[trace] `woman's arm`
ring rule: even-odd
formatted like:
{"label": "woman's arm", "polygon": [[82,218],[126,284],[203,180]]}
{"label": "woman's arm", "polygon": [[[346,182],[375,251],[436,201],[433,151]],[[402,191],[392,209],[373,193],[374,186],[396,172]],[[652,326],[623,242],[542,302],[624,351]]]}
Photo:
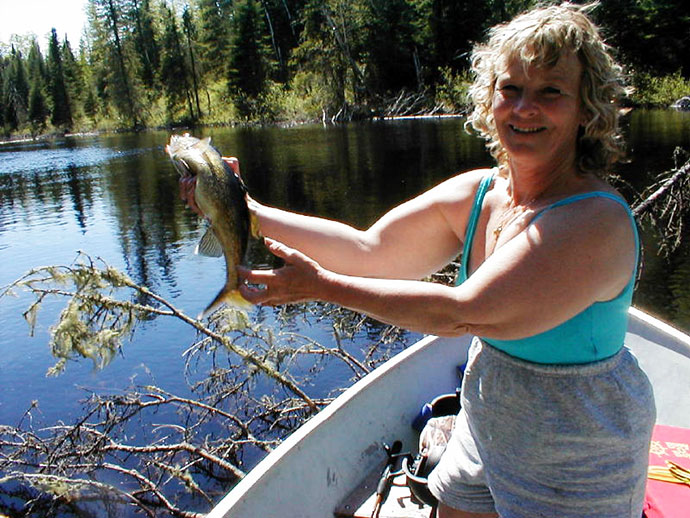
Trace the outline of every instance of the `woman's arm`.
{"label": "woman's arm", "polygon": [[408,279],[418,279],[433,273],[445,265],[459,253],[467,217],[479,180],[487,171],[475,171],[456,176],[420,195],[392,209],[366,230],[357,229],[349,225],[332,220],[299,214],[267,206],[249,198],[248,203],[250,210],[257,217],[262,235],[282,243],[301,252],[316,261],[325,269],[342,274],[370,277]]}
{"label": "woman's arm", "polygon": [[595,198],[555,209],[499,249],[481,265],[463,285],[454,287],[416,281],[366,278],[332,272],[302,253],[269,240],[269,249],[286,261],[286,266],[277,270],[261,271],[240,270],[241,277],[251,283],[264,285],[265,289],[245,285],[241,286],[242,295],[251,302],[274,305],[307,300],[327,301],[366,313],[384,322],[426,333],[452,336],[469,332],[496,339],[514,339],[532,335],[552,328],[578,313],[594,302],[615,297],[629,280],[635,261],[634,240],[628,215],[614,202]]}
{"label": "woman's arm", "polygon": [[330,302],[367,314],[381,321],[409,329],[427,333],[454,335],[464,333],[466,329],[449,328],[447,324],[453,325],[448,317],[448,303],[452,303],[456,290],[439,284],[410,280],[367,278],[336,273],[325,268],[299,251],[277,242],[267,239],[266,243],[270,251],[285,260],[285,266],[274,270],[253,270],[243,267],[238,267],[241,281],[240,292],[245,299],[255,304],[276,305],[314,300]]}

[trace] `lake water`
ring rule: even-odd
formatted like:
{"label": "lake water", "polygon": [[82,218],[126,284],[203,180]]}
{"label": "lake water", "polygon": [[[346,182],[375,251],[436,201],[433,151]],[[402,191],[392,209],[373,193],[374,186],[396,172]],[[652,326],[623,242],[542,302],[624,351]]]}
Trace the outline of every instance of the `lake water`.
{"label": "lake water", "polygon": [[[72,263],[79,250],[99,257],[170,300],[190,315],[196,315],[220,288],[224,274],[224,261],[194,256],[193,251],[203,225],[178,199],[177,175],[163,151],[169,132],[149,132],[92,137],[66,138],[51,142],[0,144],[0,286],[5,286],[34,266]],[[462,119],[431,119],[369,122],[331,127],[316,125],[287,128],[222,128],[202,130],[224,154],[239,156],[245,181],[254,197],[268,204],[342,220],[360,227],[372,223],[382,212],[434,185],[455,172],[491,163],[481,141],[464,133]],[[62,375],[48,378],[45,373],[55,362],[48,347],[48,331],[63,305],[48,302],[41,311],[33,338],[21,314],[32,300],[26,295],[0,299],[0,424],[16,425],[34,400],[39,402],[32,415],[44,424],[77,419],[88,392],[117,393],[128,386],[152,383],[181,396],[190,393],[182,354],[195,339],[195,331],[181,322],[157,319],[143,325],[108,367],[97,371],[89,360],[70,362]],[[674,165],[671,156],[676,145],[690,151],[690,113],[636,110],[629,115],[625,126],[632,160],[619,171],[638,190]],[[686,239],[669,260],[658,257],[654,234],[645,232],[645,266],[634,304],[690,331],[690,242]],[[288,327],[330,347],[334,342],[332,320],[315,310],[292,317]],[[349,383],[351,371],[336,366],[309,382],[305,390],[317,398]],[[345,345],[354,351],[369,345],[378,328],[369,322]],[[250,318],[277,322],[270,309],[251,312]],[[418,337],[412,333],[402,337],[408,344]]]}

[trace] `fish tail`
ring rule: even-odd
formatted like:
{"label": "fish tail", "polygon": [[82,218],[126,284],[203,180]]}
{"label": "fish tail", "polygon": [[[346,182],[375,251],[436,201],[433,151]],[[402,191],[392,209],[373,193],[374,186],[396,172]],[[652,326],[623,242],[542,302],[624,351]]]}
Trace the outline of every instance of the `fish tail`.
{"label": "fish tail", "polygon": [[202,313],[198,315],[197,319],[201,320],[216,310],[224,303],[231,306],[247,310],[252,308],[252,304],[242,297],[241,293],[236,289],[232,289],[224,287]]}
{"label": "fish tail", "polygon": [[261,233],[258,219],[255,214],[250,212],[250,218],[249,216],[250,224],[250,230],[251,236],[258,239],[262,237]]}

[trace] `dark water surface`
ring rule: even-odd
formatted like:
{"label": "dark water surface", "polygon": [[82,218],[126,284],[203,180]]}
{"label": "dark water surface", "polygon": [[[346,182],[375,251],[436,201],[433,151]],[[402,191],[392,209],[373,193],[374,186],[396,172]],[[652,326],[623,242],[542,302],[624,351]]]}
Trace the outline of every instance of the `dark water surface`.
{"label": "dark water surface", "polygon": [[[177,175],[162,149],[170,136],[166,131],[140,134],[71,138],[51,142],[6,144],[0,146],[0,286],[6,285],[34,266],[71,263],[79,250],[101,258],[172,301],[190,315],[196,315],[220,288],[224,274],[224,261],[194,256],[193,251],[202,230],[200,221],[178,200]],[[224,154],[239,156],[244,179],[255,198],[269,204],[342,220],[361,227],[372,223],[382,212],[434,185],[455,172],[491,163],[481,141],[464,133],[462,118],[376,122],[329,127],[316,125],[291,128],[211,129],[202,130]],[[40,312],[35,337],[30,337],[22,314],[31,299],[22,296],[0,299],[0,424],[16,424],[34,399],[39,401],[41,420],[71,422],[80,412],[85,389],[112,393],[133,384],[154,383],[173,392],[185,393],[182,354],[194,339],[194,330],[178,322],[154,320],[145,324],[110,365],[97,371],[89,360],[69,363],[63,375],[46,378],[46,370],[56,362],[48,348],[48,330],[63,306],[48,302]],[[672,167],[672,150],[678,145],[690,150],[690,113],[637,110],[631,113],[625,126],[633,160],[620,171],[638,190]],[[690,243],[688,238],[669,260],[658,258],[653,234],[645,234],[646,264],[634,303],[685,330],[690,330]],[[306,319],[292,324],[300,331],[328,345],[333,341],[329,321]],[[349,382],[349,372],[337,369],[324,377],[315,391],[324,394]]]}

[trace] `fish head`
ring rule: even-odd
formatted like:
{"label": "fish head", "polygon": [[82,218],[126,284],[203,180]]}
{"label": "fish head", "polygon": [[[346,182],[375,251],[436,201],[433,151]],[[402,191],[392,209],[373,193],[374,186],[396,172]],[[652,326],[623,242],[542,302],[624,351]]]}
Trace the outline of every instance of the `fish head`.
{"label": "fish head", "polygon": [[241,203],[246,205],[244,198],[246,190],[241,180],[223,160],[219,151],[212,146],[210,138],[199,139],[188,134],[171,136],[170,141],[166,147],[166,151],[178,172],[184,177],[196,177],[196,185],[194,191],[194,196],[197,207],[209,221],[222,225],[221,221],[235,210],[231,203]]}
{"label": "fish head", "polygon": [[188,134],[182,135],[172,135],[170,141],[165,149],[178,173],[183,177],[196,176],[205,171],[208,167],[207,152],[212,149],[210,136],[204,139],[199,139]]}

